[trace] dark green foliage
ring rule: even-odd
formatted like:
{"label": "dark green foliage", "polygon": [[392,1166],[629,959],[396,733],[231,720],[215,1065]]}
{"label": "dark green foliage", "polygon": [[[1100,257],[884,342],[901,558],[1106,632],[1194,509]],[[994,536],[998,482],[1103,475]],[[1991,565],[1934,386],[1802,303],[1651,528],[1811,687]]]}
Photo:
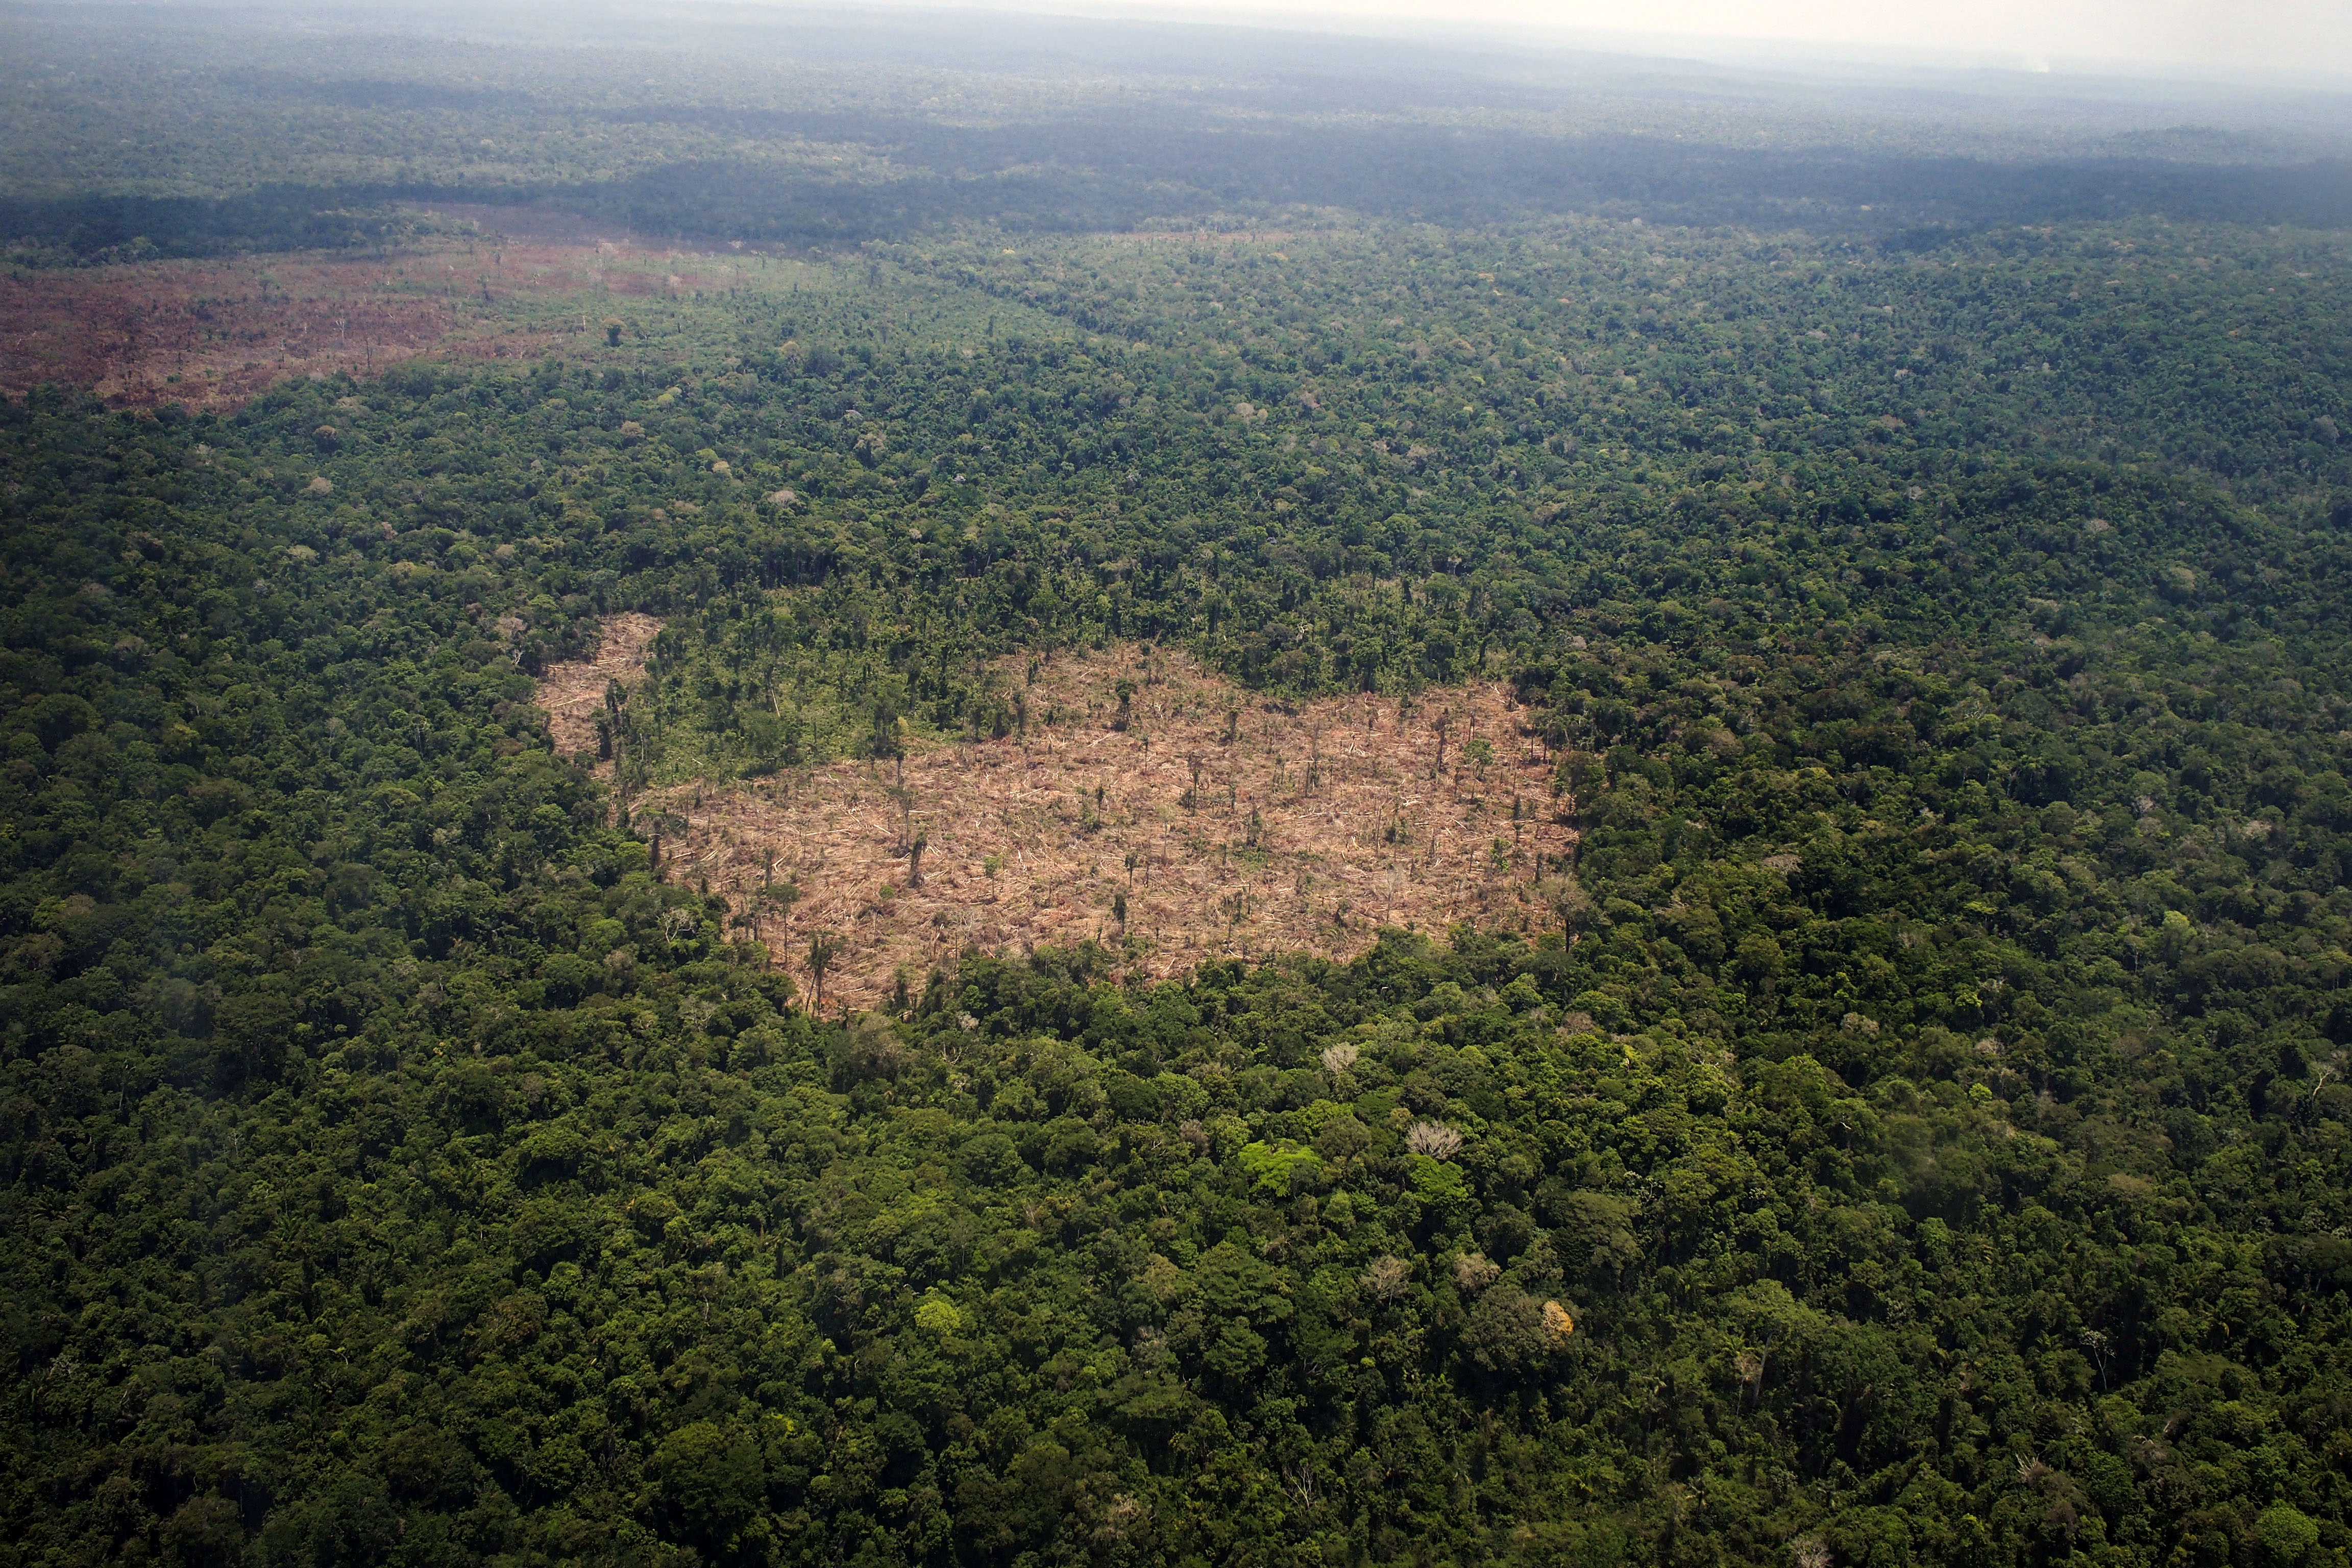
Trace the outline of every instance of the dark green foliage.
{"label": "dark green foliage", "polygon": [[[6,1562],[1427,1562],[2309,1564],[2344,1554],[2352,1033],[2342,259],[2328,239],[2207,229],[2072,228],[1875,251],[1580,221],[1475,235],[1342,231],[1247,247],[1086,240],[1013,255],[992,231],[871,254],[810,293],[663,307],[681,363],[638,357],[287,386],[233,419],[138,421],[46,391],[0,416],[0,1318],[8,1340],[0,1546]],[[644,786],[1057,725],[992,660],[1123,638],[1185,646],[1269,700],[1507,678],[1581,844],[1548,875],[1542,931],[1385,935],[1352,965],[1298,957],[1129,986],[1102,950],[965,955],[888,1016],[820,1022],[715,901],[652,877]],[[549,748],[530,679],[622,608],[666,617],[647,677],[606,709],[615,787]]]}

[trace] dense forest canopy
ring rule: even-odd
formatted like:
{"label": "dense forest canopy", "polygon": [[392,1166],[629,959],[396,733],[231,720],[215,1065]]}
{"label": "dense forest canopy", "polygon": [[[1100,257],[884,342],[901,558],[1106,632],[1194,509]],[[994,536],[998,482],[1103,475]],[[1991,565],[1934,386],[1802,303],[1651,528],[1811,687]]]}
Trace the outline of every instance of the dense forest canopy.
{"label": "dense forest canopy", "polygon": [[[2280,201],[2167,141],[2124,175],[2079,141],[2058,174],[1874,107],[1826,110],[1779,216],[1560,184],[1413,213],[1417,122],[1272,126],[1279,166],[1223,189],[1142,129],[1076,172],[1037,155],[1049,79],[960,74],[1005,166],[1052,166],[1030,194],[845,218],[824,251],[709,247],[728,282],[575,309],[560,353],[289,382],[235,413],[124,413],[61,384],[0,405],[0,1308],[7,1337],[0,1550],[6,1563],[1401,1563],[2318,1565],[2352,1549],[2352,1037],[2347,243],[2305,105],[2263,153]],[[1349,964],[1299,952],[1143,984],[1112,944],[961,954],[874,1014],[821,1005],[810,948],[751,942],[735,908],[657,863],[651,793],[1088,720],[1027,710],[999,659],[1129,645],[1185,649],[1269,704],[1368,690],[1424,701],[1465,680],[1507,680],[1577,850],[1551,867],[1538,930],[1389,931]],[[445,151],[544,133],[522,193],[713,238],[757,237],[759,184],[695,138],[806,137],[865,148],[968,147],[811,53],[796,121],[713,91],[657,135],[625,119],[640,39],[523,91],[524,39],[466,50],[341,38],[222,75],[242,36],[178,21],[194,93],[248,115],[190,126],[185,168],[58,141],[62,190],[6,175],[23,264],[93,266],[135,236],[162,250],[313,243],[454,258],[522,218],[414,204],[480,180]],[[534,684],[626,610],[663,621],[641,682],[612,697],[609,770],[552,746]],[[399,171],[265,168],[295,103],[322,148],[382,130]],[[1449,77],[1499,147],[1546,88]],[[1752,195],[1752,153],[1721,135],[1667,171]],[[178,230],[76,230],[60,212],[179,202]],[[377,203],[331,237],[305,229],[337,181]]]}
{"label": "dense forest canopy", "polygon": [[327,5],[293,28],[268,10],[142,13],[133,28],[108,7],[28,4],[0,17],[11,69],[0,83],[0,227],[9,258],[39,266],[328,247],[364,252],[415,235],[420,205],[524,203],[614,232],[827,246],[905,238],[963,222],[1065,235],[1142,227],[1292,226],[1333,213],[1460,226],[1570,214],[1914,240],[1963,228],[2139,218],[2335,228],[2352,217],[2352,134],[2338,95],[1916,68],[1884,79],[1813,80],[1774,64],[1625,58],[1474,39],[1345,39],[1295,32],[963,14],[675,5],[656,24],[625,11],[411,7],[412,36],[387,35],[364,10]]}

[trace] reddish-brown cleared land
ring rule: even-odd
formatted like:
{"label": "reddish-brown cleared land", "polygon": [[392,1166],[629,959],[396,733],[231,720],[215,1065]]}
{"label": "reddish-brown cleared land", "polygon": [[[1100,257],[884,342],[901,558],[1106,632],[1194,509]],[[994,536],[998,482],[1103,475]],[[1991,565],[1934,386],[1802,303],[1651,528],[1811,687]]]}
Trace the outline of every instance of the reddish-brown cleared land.
{"label": "reddish-brown cleared land", "polygon": [[[595,336],[596,325],[632,299],[728,289],[741,282],[745,265],[775,247],[735,245],[713,256],[631,236],[601,236],[579,216],[521,207],[438,207],[435,216],[478,225],[477,237],[438,238],[370,256],[309,253],[55,270],[21,270],[0,277],[0,395],[20,397],[36,385],[53,383],[88,388],[114,407],[232,411],[282,379],[344,374],[366,377],[414,359],[530,359]],[[1288,232],[1148,231],[1129,237],[1137,241],[1235,244],[1285,240]]]}
{"label": "reddish-brown cleared land", "polygon": [[[610,307],[601,301],[721,285],[697,271],[697,259],[616,242],[560,242],[488,237],[441,242],[363,259],[319,255],[257,257],[222,261],[169,262],[0,276],[0,395],[17,396],[43,382],[85,386],[117,407],[234,408],[282,378],[347,374],[364,376],[422,356],[475,359],[528,358],[545,353],[565,333],[590,330]],[[579,320],[557,320],[553,310],[568,296],[579,296]]]}
{"label": "reddish-brown cleared land", "polygon": [[[1499,682],[1424,693],[1404,712],[1394,699],[1353,696],[1295,707],[1273,705],[1171,654],[1126,647],[1052,660],[1026,689],[1031,712],[1076,715],[997,742],[916,745],[900,772],[891,763],[842,762],[782,779],[672,786],[633,803],[684,821],[663,847],[662,876],[721,893],[807,992],[810,936],[831,931],[844,945],[823,986],[826,1010],[878,1004],[902,972],[915,984],[968,947],[1014,953],[1092,940],[1121,954],[1130,973],[1171,976],[1213,959],[1307,951],[1345,960],[1368,947],[1381,924],[1540,930],[1575,838],[1552,792],[1553,764]],[[626,668],[613,656],[593,675],[551,670],[543,700],[558,710]],[[918,887],[906,852],[910,833],[928,840]],[[1447,718],[1445,768],[1437,770],[1439,717]],[[1135,683],[1122,731],[1118,686]],[[789,885],[798,895],[789,905],[760,895]]]}

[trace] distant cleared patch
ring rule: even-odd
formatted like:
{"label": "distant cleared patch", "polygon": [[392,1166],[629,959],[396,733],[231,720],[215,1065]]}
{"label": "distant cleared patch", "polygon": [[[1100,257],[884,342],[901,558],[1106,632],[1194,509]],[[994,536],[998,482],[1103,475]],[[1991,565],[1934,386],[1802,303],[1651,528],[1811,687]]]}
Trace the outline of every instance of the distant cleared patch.
{"label": "distant cleared patch", "polygon": [[[1266,701],[1176,655],[1129,647],[1043,662],[1031,681],[1023,659],[1004,667],[1030,713],[1027,732],[976,743],[912,743],[905,759],[841,762],[770,779],[671,785],[632,803],[638,829],[662,836],[661,875],[726,897],[742,936],[756,936],[810,993],[810,939],[825,932],[841,946],[822,984],[824,1008],[874,1006],[969,947],[1013,953],[1097,942],[1133,975],[1176,976],[1207,961],[1306,951],[1344,960],[1369,947],[1381,925],[1546,930],[1576,843],[1549,755],[1501,682],[1428,691],[1411,700],[1361,695],[1297,706]],[[558,668],[541,687],[561,749],[590,750],[593,731],[566,716],[609,679],[635,679],[619,639],[596,664]],[[650,633],[637,626],[625,634],[637,651]],[[922,839],[919,884],[910,847]]]}
{"label": "distant cleared patch", "polygon": [[16,397],[44,383],[88,388],[114,407],[233,410],[282,379],[347,374],[365,378],[416,358],[523,359],[603,342],[606,317],[638,301],[731,289],[745,274],[743,261],[613,242],[550,243],[488,237],[475,242],[438,243],[362,260],[318,255],[247,257],[226,262],[176,261],[68,270],[22,270],[0,279],[0,393]]}

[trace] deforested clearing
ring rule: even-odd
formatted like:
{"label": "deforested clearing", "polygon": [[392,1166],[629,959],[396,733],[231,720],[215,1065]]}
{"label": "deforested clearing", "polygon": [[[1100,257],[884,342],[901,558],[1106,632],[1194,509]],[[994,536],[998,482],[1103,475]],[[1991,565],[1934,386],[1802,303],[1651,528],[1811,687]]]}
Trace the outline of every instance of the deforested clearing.
{"label": "deforested clearing", "polygon": [[[570,755],[599,750],[596,720],[604,709],[610,684],[617,679],[625,686],[643,677],[646,652],[663,623],[649,615],[631,611],[605,617],[595,658],[550,666],[539,681],[539,705],[548,713],[550,736],[559,754]],[[606,774],[610,773],[608,757],[598,768]]]}
{"label": "deforested clearing", "polygon": [[[233,411],[281,380],[368,378],[415,359],[449,363],[528,359],[549,352],[593,353],[609,312],[737,281],[743,264],[626,245],[554,244],[488,233],[462,241],[436,239],[361,257],[328,253],[165,261],[68,269],[23,270],[0,280],[0,395],[17,397],[45,382],[85,386],[112,407]],[[502,209],[482,209],[485,216],[509,218]]]}
{"label": "deforested clearing", "polygon": [[[821,984],[824,1010],[875,1006],[971,949],[1022,954],[1095,942],[1131,975],[1180,976],[1204,962],[1304,951],[1344,960],[1370,946],[1381,926],[1538,931],[1552,923],[1576,841],[1549,754],[1503,682],[1291,703],[1245,690],[1176,652],[1124,646],[1004,667],[1029,715],[1025,730],[993,741],[909,743],[905,758],[842,761],[768,778],[673,784],[634,799],[632,814],[661,820],[659,875],[725,897],[741,936],[755,937],[811,995],[810,940],[824,932],[840,944]],[[621,678],[651,633],[634,622],[597,665],[557,667],[543,688],[562,750],[583,749],[578,707],[587,688]]]}

